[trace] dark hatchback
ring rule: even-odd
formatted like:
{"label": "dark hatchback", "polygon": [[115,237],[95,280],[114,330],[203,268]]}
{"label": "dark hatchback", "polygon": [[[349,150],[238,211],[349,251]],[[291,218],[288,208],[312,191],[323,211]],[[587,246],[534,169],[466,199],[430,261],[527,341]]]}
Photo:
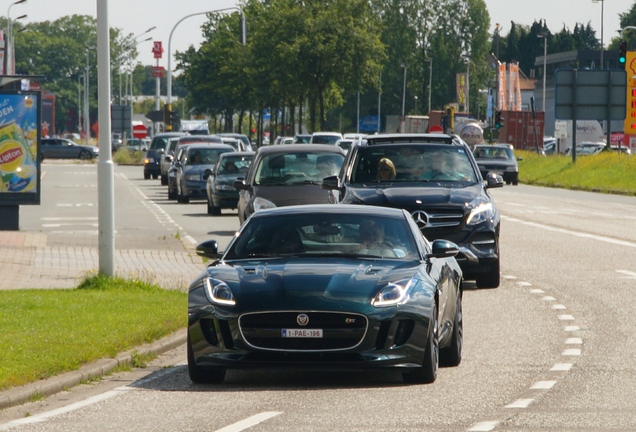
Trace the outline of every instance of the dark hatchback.
{"label": "dark hatchback", "polygon": [[481,173],[484,178],[490,173],[497,174],[502,176],[506,184],[510,184],[517,185],[519,168],[517,161],[522,159],[515,157],[512,145],[508,144],[493,144],[491,145],[486,144],[482,145],[474,145],[473,152]]}
{"label": "dark hatchback", "polygon": [[154,136],[144,158],[144,165],[143,169],[144,179],[148,180],[149,178],[157,179],[161,174],[161,156],[164,152],[167,146],[169,139],[173,137],[178,137],[185,136],[187,133],[177,132],[168,132],[164,133],[159,133]]}
{"label": "dark hatchback", "polygon": [[249,169],[254,156],[254,152],[236,152],[221,154],[215,167],[204,175],[207,180],[206,184],[207,196],[207,213],[211,215],[220,215],[222,209],[226,208],[233,209],[237,208],[239,196],[239,190],[234,187],[234,183],[239,177],[244,178]]}
{"label": "dark hatchback", "polygon": [[322,179],[335,174],[339,171],[344,159],[344,151],[336,146],[319,146],[311,144],[290,144],[286,145],[267,146],[259,148],[252,164],[245,178],[236,180],[234,184],[235,188],[240,190],[237,208],[239,220],[242,224],[251,214],[262,209],[285,206],[307,204],[328,204],[330,194],[321,188]]}
{"label": "dark hatchback", "polygon": [[[500,252],[499,248],[500,214],[487,189],[504,186],[500,175],[490,175],[483,179],[469,146],[458,137],[442,134],[387,134],[369,136],[352,146],[339,175],[324,180],[323,188],[332,190],[331,202],[402,208],[410,213],[428,240],[445,239],[453,242],[459,246],[458,261],[467,280],[474,280],[479,288],[497,288],[500,282]],[[378,172],[378,167],[394,167],[391,176],[382,180],[377,179],[385,172]]]}

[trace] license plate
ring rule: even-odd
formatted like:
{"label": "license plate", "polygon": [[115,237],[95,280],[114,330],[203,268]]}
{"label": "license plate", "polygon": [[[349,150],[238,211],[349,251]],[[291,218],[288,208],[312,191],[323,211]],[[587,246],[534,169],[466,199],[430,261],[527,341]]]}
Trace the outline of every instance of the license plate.
{"label": "license plate", "polygon": [[281,336],[284,338],[323,338],[323,329],[281,329]]}

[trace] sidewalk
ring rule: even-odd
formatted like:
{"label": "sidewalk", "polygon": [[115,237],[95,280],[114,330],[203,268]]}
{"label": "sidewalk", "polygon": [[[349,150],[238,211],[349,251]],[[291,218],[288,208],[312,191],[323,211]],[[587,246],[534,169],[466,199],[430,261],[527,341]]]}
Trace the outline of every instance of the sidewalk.
{"label": "sidewalk", "polygon": [[[74,288],[88,275],[97,273],[99,269],[99,255],[97,247],[72,246],[70,241],[65,245],[57,239],[49,238],[48,234],[19,231],[0,231],[0,261],[2,265],[2,276],[0,280],[0,290],[35,288],[47,289],[56,288]],[[176,239],[167,239],[172,242],[166,249],[142,249],[143,245],[136,248],[115,250],[115,275],[127,279],[133,278],[156,284],[169,289],[187,289],[188,285],[201,271],[204,267],[202,260],[194,252],[192,247]]]}

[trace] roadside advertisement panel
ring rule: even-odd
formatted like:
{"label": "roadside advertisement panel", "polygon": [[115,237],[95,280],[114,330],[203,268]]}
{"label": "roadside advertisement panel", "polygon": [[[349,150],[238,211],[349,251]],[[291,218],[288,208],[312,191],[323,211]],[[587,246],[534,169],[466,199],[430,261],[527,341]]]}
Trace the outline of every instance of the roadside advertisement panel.
{"label": "roadside advertisement panel", "polygon": [[0,92],[0,205],[40,204],[40,166],[38,158],[39,150],[41,106],[40,92]]}

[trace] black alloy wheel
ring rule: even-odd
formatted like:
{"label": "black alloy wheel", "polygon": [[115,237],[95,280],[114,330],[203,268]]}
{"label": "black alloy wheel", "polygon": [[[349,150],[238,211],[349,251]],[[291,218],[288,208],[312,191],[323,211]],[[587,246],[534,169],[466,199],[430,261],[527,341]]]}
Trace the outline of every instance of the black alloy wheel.
{"label": "black alloy wheel", "polygon": [[442,349],[440,349],[440,363],[445,366],[453,367],[457,366],[461,363],[463,351],[463,322],[462,299],[461,290],[458,294],[453,325],[453,331],[450,346]]}
{"label": "black alloy wheel", "polygon": [[421,367],[410,371],[403,373],[403,378],[406,383],[415,384],[427,384],[432,383],[436,380],[439,367],[439,351],[438,328],[437,305],[434,305],[431,312],[431,317],[429,321],[429,328],[423,362]]}

